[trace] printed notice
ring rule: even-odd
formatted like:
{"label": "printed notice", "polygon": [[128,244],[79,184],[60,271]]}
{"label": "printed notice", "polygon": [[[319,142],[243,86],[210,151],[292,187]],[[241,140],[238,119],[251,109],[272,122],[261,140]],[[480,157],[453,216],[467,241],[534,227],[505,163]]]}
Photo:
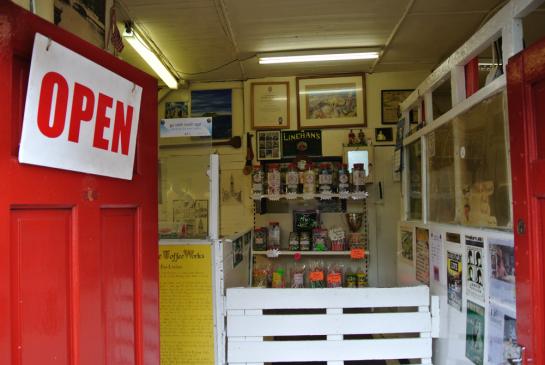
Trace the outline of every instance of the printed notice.
{"label": "printed notice", "polygon": [[416,230],[416,279],[420,282],[428,286],[430,282],[429,263],[429,230],[424,228],[417,227]]}
{"label": "printed notice", "polygon": [[214,332],[212,286],[211,245],[166,245],[160,247],[159,263],[160,267],[160,297],[161,365],[197,365],[214,364]]}
{"label": "printed notice", "polygon": [[488,347],[488,363],[495,365],[509,365],[510,363],[507,359],[517,358],[518,352],[516,328],[516,321],[515,312],[502,306],[499,306],[493,302],[490,302],[489,313]]}
{"label": "printed notice", "polygon": [[465,240],[466,242],[467,269],[466,282],[466,287],[468,298],[476,299],[484,302],[485,296],[485,277],[483,267],[484,255],[483,248],[484,246],[482,237],[470,236],[466,236]]}
{"label": "printed notice", "polygon": [[485,321],[484,317],[485,311],[484,307],[469,300],[467,301],[466,338],[466,347],[465,354],[467,358],[477,365],[483,365],[484,357],[484,337]]}
{"label": "printed notice", "polygon": [[443,234],[440,232],[435,231],[431,230],[430,233],[430,264],[434,281],[440,282],[440,277],[442,256],[442,252],[443,240],[442,242]]}
{"label": "printed notice", "polygon": [[447,251],[447,274],[448,296],[448,304],[456,309],[461,312],[462,310],[462,255],[454,252]]}
{"label": "printed notice", "polygon": [[514,245],[512,240],[508,240],[489,237],[488,240],[489,245],[490,279],[490,298],[500,303],[514,307],[515,305],[515,268]]}

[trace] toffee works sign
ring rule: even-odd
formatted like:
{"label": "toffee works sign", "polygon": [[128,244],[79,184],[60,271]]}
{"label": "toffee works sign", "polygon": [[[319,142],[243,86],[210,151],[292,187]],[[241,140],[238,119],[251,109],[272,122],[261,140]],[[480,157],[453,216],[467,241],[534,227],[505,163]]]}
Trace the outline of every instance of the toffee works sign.
{"label": "toffee works sign", "polygon": [[130,180],[132,176],[141,99],[142,88],[132,82],[89,60],[42,35],[37,33],[34,42],[19,154],[19,162],[113,177]]}
{"label": "toffee works sign", "polygon": [[317,157],[322,156],[322,135],[321,130],[286,131],[282,131],[283,149],[283,158],[292,158],[298,155],[303,155],[311,157]]}

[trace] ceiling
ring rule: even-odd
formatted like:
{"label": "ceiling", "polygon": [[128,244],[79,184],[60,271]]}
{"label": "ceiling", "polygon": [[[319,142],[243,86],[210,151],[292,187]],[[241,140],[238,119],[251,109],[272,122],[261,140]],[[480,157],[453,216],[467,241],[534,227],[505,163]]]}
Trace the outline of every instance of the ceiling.
{"label": "ceiling", "polygon": [[[118,11],[118,21],[131,20],[150,37],[182,79],[196,81],[241,80],[274,76],[395,71],[424,70],[430,71],[469,38],[505,1],[501,0],[269,0],[116,0]],[[259,65],[256,55],[264,52],[345,47],[377,47],[383,50],[380,60],[282,65]],[[154,74],[130,47],[126,47],[120,57],[148,72]]]}

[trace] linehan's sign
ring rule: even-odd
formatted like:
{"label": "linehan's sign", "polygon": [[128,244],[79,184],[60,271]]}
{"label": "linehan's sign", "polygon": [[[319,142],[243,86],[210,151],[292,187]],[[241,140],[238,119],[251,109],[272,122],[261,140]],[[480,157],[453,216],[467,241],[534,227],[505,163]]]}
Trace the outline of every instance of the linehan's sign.
{"label": "linehan's sign", "polygon": [[130,180],[132,176],[140,107],[142,88],[128,80],[87,59],[40,34],[35,35],[19,155],[19,162],[119,178]]}

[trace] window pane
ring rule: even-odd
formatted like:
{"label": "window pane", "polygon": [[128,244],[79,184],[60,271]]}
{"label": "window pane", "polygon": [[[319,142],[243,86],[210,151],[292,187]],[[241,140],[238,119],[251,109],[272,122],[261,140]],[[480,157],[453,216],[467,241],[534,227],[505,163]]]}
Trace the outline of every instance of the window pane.
{"label": "window pane", "polygon": [[421,160],[421,144],[420,139],[407,146],[408,160],[409,188],[409,220],[422,220],[422,186],[421,175],[422,171]]}
{"label": "window pane", "polygon": [[490,97],[428,135],[428,162],[429,220],[436,222],[461,224],[470,226],[507,228],[512,226],[509,202],[509,192],[510,188],[507,170],[506,139],[505,135],[506,115],[505,94],[501,93]]}

